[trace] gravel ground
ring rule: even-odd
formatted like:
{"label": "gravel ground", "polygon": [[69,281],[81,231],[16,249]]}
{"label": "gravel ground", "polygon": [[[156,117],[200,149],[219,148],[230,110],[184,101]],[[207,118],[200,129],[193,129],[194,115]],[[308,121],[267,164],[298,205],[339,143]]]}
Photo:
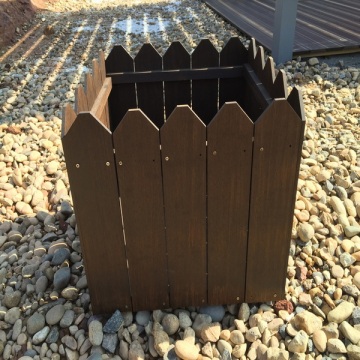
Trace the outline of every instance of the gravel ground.
{"label": "gravel ground", "polygon": [[307,122],[289,250],[285,300],[274,303],[230,305],[207,308],[191,308],[162,311],[130,313],[115,312],[110,319],[104,316],[92,316],[85,272],[60,137],[61,109],[65,103],[74,101],[74,90],[100,49],[108,53],[114,44],[122,43],[134,56],[143,42],[151,41],[162,54],[172,40],[181,40],[190,52],[202,37],[209,37],[217,48],[221,48],[230,36],[239,35],[245,44],[249,41],[198,1],[124,1],[120,7],[113,1],[60,1],[52,4],[52,12],[41,13],[33,23],[24,27],[31,34],[15,49],[8,49],[1,57],[0,70],[0,204],[0,357],[4,359],[109,359],[138,360],[150,358],[205,360],[212,359],[360,359],[360,129],[360,68],[357,55],[340,58],[298,60],[279,65],[287,74],[289,86],[298,85],[303,91]]}

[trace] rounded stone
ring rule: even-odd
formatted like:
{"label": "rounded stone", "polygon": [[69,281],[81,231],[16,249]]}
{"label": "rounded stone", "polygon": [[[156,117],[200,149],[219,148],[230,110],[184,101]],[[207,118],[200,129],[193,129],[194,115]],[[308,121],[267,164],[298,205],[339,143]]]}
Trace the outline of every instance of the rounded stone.
{"label": "rounded stone", "polygon": [[137,324],[144,326],[146,326],[149,322],[151,318],[151,315],[149,311],[137,311],[135,319]]}
{"label": "rounded stone", "polygon": [[316,330],[313,334],[313,342],[315,346],[318,350],[320,352],[325,352],[327,343],[327,338],[325,332],[321,330]]}
{"label": "rounded stone", "polygon": [[179,324],[179,320],[177,316],[173,314],[166,314],[162,320],[161,325],[162,323],[163,329],[168,335],[172,335],[174,334],[178,331],[180,323]]}
{"label": "rounded stone", "polygon": [[355,307],[355,305],[349,302],[345,301],[343,301],[336,307],[327,314],[327,318],[329,322],[334,322],[338,324],[350,317]]}
{"label": "rounded stone", "polygon": [[340,266],[338,265],[334,265],[331,269],[331,273],[334,278],[342,278],[344,275],[344,269]]}
{"label": "rounded stone", "polygon": [[56,290],[60,290],[66,287],[68,284],[70,280],[71,274],[70,268],[68,267],[63,267],[56,271],[56,272],[54,275],[54,280],[53,282],[55,291]]}
{"label": "rounded stone", "polygon": [[314,228],[308,223],[300,223],[298,227],[298,234],[301,240],[305,243],[309,242],[313,237],[315,233]]}
{"label": "rounded stone", "polygon": [[56,324],[59,323],[63,316],[65,312],[65,308],[64,305],[60,304],[59,304],[57,305],[56,305],[49,310],[46,315],[46,323],[51,326]]}
{"label": "rounded stone", "polygon": [[90,322],[89,327],[89,339],[92,345],[97,346],[101,345],[103,338],[103,328],[101,322],[97,320],[94,320]]}
{"label": "rounded stone", "polygon": [[199,348],[192,344],[186,341],[182,340],[178,340],[175,344],[175,351],[178,357],[182,359],[193,360],[197,360],[199,353]]}
{"label": "rounded stone", "polygon": [[9,292],[5,293],[4,297],[2,301],[2,305],[6,306],[9,309],[15,307],[16,307],[19,305],[21,298],[21,292],[17,290],[13,292]]}
{"label": "rounded stone", "polygon": [[327,350],[331,353],[336,354],[345,353],[347,352],[344,343],[339,339],[329,339],[327,343]]}
{"label": "rounded stone", "polygon": [[70,258],[70,252],[68,248],[60,248],[55,252],[51,261],[51,265],[58,266],[56,265],[61,265],[64,261]]}
{"label": "rounded stone", "polygon": [[223,306],[207,306],[205,307],[200,307],[199,309],[199,313],[202,314],[206,314],[210,316],[211,316],[213,322],[221,322],[225,314],[225,310]]}
{"label": "rounded stone", "polygon": [[18,307],[14,307],[10,309],[5,313],[4,321],[12,325],[20,318],[20,310]]}
{"label": "rounded stone", "polygon": [[45,317],[40,313],[36,312],[28,319],[27,324],[27,332],[31,335],[33,335],[44,327],[45,323]]}

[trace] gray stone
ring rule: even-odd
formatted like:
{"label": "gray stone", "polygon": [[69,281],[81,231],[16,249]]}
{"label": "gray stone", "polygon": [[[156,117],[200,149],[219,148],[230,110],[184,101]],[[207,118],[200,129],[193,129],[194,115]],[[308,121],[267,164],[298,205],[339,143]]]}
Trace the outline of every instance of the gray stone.
{"label": "gray stone", "polygon": [[71,272],[69,267],[62,267],[64,268],[60,268],[54,275],[54,282],[53,280],[55,290],[60,290],[66,287],[68,284],[70,280],[71,276]]}
{"label": "gray stone", "polygon": [[6,292],[2,301],[2,305],[6,306],[9,309],[15,307],[16,307],[19,305],[21,297],[21,292],[17,290],[13,292]]}
{"label": "gray stone", "polygon": [[46,321],[49,326],[54,325],[58,323],[59,323],[65,312],[65,308],[64,305],[60,304],[58,304],[49,310],[46,315]]}
{"label": "gray stone", "polygon": [[359,324],[360,324],[360,307],[358,306],[356,306],[353,311],[352,313],[352,317],[354,324],[354,325]]}
{"label": "gray stone", "polygon": [[135,341],[131,343],[130,348],[128,354],[128,359],[131,360],[143,360],[145,359],[145,355],[143,350],[139,342],[137,341]]}
{"label": "gray stone", "polygon": [[55,343],[58,341],[60,334],[59,335],[59,330],[57,326],[52,326],[54,327],[51,327],[50,331],[47,337],[46,338],[46,343],[50,344]]}
{"label": "gray stone", "polygon": [[32,339],[33,344],[36,345],[41,344],[47,337],[50,331],[50,328],[47,326],[46,326],[35,334]]}
{"label": "gray stone", "polygon": [[151,315],[149,311],[137,311],[135,319],[136,319],[136,323],[143,326],[146,326],[149,322],[151,318]]}
{"label": "gray stone", "polygon": [[211,323],[212,321],[212,319],[209,315],[205,314],[197,314],[194,321],[192,325],[192,327],[194,330],[197,337],[201,337],[201,332],[204,326]]}
{"label": "gray stone", "polygon": [[41,313],[35,312],[27,321],[27,332],[31,335],[33,335],[44,327],[45,323],[45,318]]}
{"label": "gray stone", "polygon": [[103,332],[106,333],[112,334],[117,333],[120,328],[124,323],[124,319],[120,311],[118,310],[116,310],[110,318],[105,324],[103,328]]}
{"label": "gray stone", "polygon": [[314,66],[319,64],[319,60],[315,57],[313,57],[314,58],[310,58],[308,61],[308,63],[310,66]]}
{"label": "gray stone", "polygon": [[344,267],[348,267],[352,265],[356,260],[355,258],[348,253],[345,252],[341,254],[339,258],[341,263]]}
{"label": "gray stone", "polygon": [[168,335],[172,335],[176,333],[178,331],[179,327],[179,320],[177,316],[173,314],[166,314],[162,320],[162,323],[163,329]]}
{"label": "gray stone", "polygon": [[179,360],[179,359],[176,354],[175,349],[175,347],[173,346],[164,354],[163,359],[164,360]]}
{"label": "gray stone", "polygon": [[118,337],[117,333],[105,333],[103,337],[102,346],[105,350],[111,353],[115,353],[116,348],[119,340],[118,341]]}
{"label": "gray stone", "polygon": [[35,290],[37,294],[44,293],[46,290],[48,285],[48,281],[47,277],[43,275],[44,276],[40,276],[36,282],[35,286]]}
{"label": "gray stone", "polygon": [[192,321],[188,314],[182,311],[180,311],[179,314],[179,325],[182,330],[183,328],[183,330],[192,325]]}
{"label": "gray stone", "polygon": [[309,338],[305,331],[301,330],[300,330],[290,342],[288,346],[288,350],[295,353],[305,353],[307,348]]}
{"label": "gray stone", "polygon": [[101,345],[103,338],[104,334],[103,333],[102,326],[101,322],[97,320],[94,320],[90,322],[89,327],[89,339],[92,344],[92,345],[96,346]]}
{"label": "gray stone", "polygon": [[244,320],[242,321],[247,322],[250,316],[250,309],[248,304],[246,303],[242,303],[240,306],[238,316],[239,321],[240,320]]}
{"label": "gray stone", "polygon": [[10,309],[5,313],[4,319],[6,323],[13,325],[20,317],[20,310],[18,307],[14,307]]}
{"label": "gray stone", "polygon": [[208,306],[204,307],[200,307],[199,309],[199,313],[204,314],[210,315],[212,319],[212,322],[221,322],[225,314],[225,310],[223,306]]}
{"label": "gray stone", "polygon": [[55,266],[60,265],[66,260],[68,260],[70,257],[70,252],[68,248],[60,248],[55,252],[51,261],[51,265]]}
{"label": "gray stone", "polygon": [[60,321],[60,327],[62,328],[66,328],[72,325],[72,324],[74,320],[75,314],[73,310],[69,309],[67,310],[66,310],[63,316]]}

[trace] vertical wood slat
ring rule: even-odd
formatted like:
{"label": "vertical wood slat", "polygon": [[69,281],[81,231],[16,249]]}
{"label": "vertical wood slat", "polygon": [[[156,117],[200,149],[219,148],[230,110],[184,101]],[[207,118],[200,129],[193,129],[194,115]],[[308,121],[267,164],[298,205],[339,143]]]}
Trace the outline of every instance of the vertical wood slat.
{"label": "vertical wood slat", "polygon": [[298,158],[300,153],[303,133],[303,122],[285,99],[275,99],[255,124],[255,135],[253,155],[248,248],[247,263],[246,294],[245,302],[256,302],[282,299],[285,293],[285,284],[287,260],[296,190],[296,181],[298,174],[299,163]]}
{"label": "vertical wood slat", "polygon": [[129,110],[118,126],[113,135],[115,149],[119,189],[123,216],[127,255],[129,266],[129,275],[132,297],[133,311],[164,308],[169,307],[167,267],[165,232],[160,153],[159,138],[159,131],[141,110]]}
{"label": "vertical wood slat", "polygon": [[[105,78],[103,81],[100,66],[97,60],[93,60],[93,82],[94,88],[95,98],[97,97],[103,85]],[[100,115],[99,119],[105,127],[109,129],[109,124],[107,121],[107,119],[105,111],[102,111]],[[106,105],[102,106],[105,110],[106,106]],[[106,101],[107,103],[107,98]]]}
{"label": "vertical wood slat", "polygon": [[275,74],[274,67],[274,63],[273,58],[269,56],[265,64],[264,69],[262,73],[260,78],[266,89],[269,93],[272,98],[276,97],[273,95],[274,91],[273,87],[274,87]]}
{"label": "vertical wood slat", "polygon": [[247,244],[252,156],[252,139],[254,125],[237,103],[225,103],[216,116],[207,127],[207,151],[208,221],[208,300],[209,304],[225,304],[244,302],[245,289]]}
{"label": "vertical wood slat", "polygon": [[[153,82],[151,83],[137,83],[137,90],[138,106],[151,120],[159,128],[164,124],[164,111],[163,90],[163,86],[162,82]],[[162,70],[162,57],[150,43],[146,43],[140,49],[134,60],[135,64],[135,71],[141,71]]]}
{"label": "vertical wood slat", "polygon": [[189,107],[184,105],[176,108],[160,130],[160,137],[161,141],[165,215],[168,256],[168,266],[170,286],[170,305],[174,308],[186,305],[198,305],[205,304],[207,300],[206,277],[206,143],[206,128],[203,123]]}
{"label": "vertical wood slat", "polygon": [[[112,130],[116,129],[121,120],[126,113],[128,109],[136,108],[137,104],[135,86],[134,82],[129,84],[113,84],[113,87],[109,97],[109,106],[110,126]],[[107,75],[108,73],[123,72],[134,72],[134,63],[132,58],[126,50],[122,46],[118,45],[112,49],[105,62]]]}
{"label": "vertical wood slat", "polygon": [[[99,67],[102,84],[104,82],[106,78],[106,74],[105,55],[104,53],[101,49],[99,52]],[[108,125],[107,127],[110,129],[110,124],[109,111],[108,100],[104,109],[104,114],[105,120]]]}
{"label": "vertical wood slat", "polygon": [[[169,117],[171,113],[177,105],[182,105],[186,104],[190,106],[191,104],[191,83],[189,79],[185,81],[170,81],[164,82],[165,100],[165,111],[166,117]],[[190,55],[180,42],[173,42],[170,46],[165,53],[163,57],[163,70],[190,69]]]}
{"label": "vertical wood slat", "polygon": [[75,112],[77,113],[86,111],[90,111],[90,107],[88,105],[87,97],[83,87],[81,84],[76,88],[75,93]]}
{"label": "vertical wood slat", "polygon": [[273,88],[273,92],[272,96],[275,98],[287,98],[288,94],[287,87],[286,73],[282,70],[280,70],[277,75],[275,79]]}
{"label": "vertical wood slat", "polygon": [[66,135],[66,134],[71,127],[74,122],[76,118],[76,114],[72,107],[68,102],[64,107],[63,109],[62,120],[62,136]]}
{"label": "vertical wood slat", "polygon": [[[220,109],[225,102],[234,101],[243,106],[243,101],[245,86],[245,78],[237,78],[231,79],[219,79],[219,105]],[[238,66],[244,64],[247,60],[248,54],[246,49],[239,38],[240,37],[232,37],[223,48],[220,53],[220,66]]]}
{"label": "vertical wood slat", "polygon": [[256,74],[260,79],[262,78],[263,70],[265,65],[265,61],[264,50],[262,46],[259,46],[257,50],[256,56],[254,61],[253,68]]}
{"label": "vertical wood slat", "polygon": [[[192,80],[192,109],[200,118],[205,124],[208,124],[218,111],[218,79],[207,79],[203,80]],[[193,52],[191,57],[192,61],[192,68],[194,69],[219,66],[219,53],[208,39],[201,40],[201,41]]]}
{"label": "vertical wood slat", "polygon": [[80,113],[66,135],[62,139],[77,220],[84,257],[86,272],[90,291],[92,307],[95,313],[106,313],[113,312],[116,308],[131,310],[131,302],[124,243],[121,221],[121,215],[111,133],[89,113]]}

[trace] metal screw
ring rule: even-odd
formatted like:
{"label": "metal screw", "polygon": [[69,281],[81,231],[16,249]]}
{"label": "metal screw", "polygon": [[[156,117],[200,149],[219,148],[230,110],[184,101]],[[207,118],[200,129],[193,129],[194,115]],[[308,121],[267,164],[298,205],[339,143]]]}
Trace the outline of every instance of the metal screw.
{"label": "metal screw", "polygon": [[261,146],[260,151],[264,151],[264,148],[262,147]]}
{"label": "metal screw", "polygon": [[275,299],[277,296],[276,292],[273,296]]}
{"label": "metal screw", "polygon": [[119,165],[121,166],[123,164],[122,161],[119,161]]}
{"label": "metal screw", "polygon": [[78,168],[80,167],[80,164],[77,164],[75,165],[77,169]]}
{"label": "metal screw", "polygon": [[238,297],[235,299],[239,301],[241,299]]}
{"label": "metal screw", "polygon": [[106,162],[106,166],[110,166],[110,162]]}
{"label": "metal screw", "polygon": [[167,157],[166,155],[165,160],[168,161],[169,159],[168,155]]}
{"label": "metal screw", "polygon": [[217,151],[213,151],[213,155],[217,155]]}
{"label": "metal screw", "polygon": [[167,305],[165,304],[167,303],[163,302],[163,306]]}
{"label": "metal screw", "polygon": [[203,303],[206,301],[203,299],[202,302]]}
{"label": "metal screw", "polygon": [[126,310],[128,307],[126,304],[125,306]]}

